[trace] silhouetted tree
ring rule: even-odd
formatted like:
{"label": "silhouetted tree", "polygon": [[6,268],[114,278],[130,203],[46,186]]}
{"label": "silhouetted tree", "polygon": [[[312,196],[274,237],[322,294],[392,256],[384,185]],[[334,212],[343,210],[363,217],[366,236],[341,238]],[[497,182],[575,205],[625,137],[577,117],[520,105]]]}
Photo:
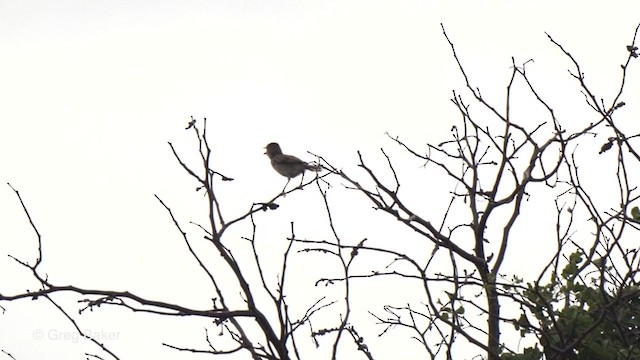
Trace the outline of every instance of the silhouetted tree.
{"label": "silhouetted tree", "polygon": [[[454,359],[472,353],[487,359],[640,359],[639,219],[629,215],[637,199],[638,137],[624,123],[636,120],[625,112],[624,90],[637,57],[636,34],[628,47],[615,95],[601,96],[588,86],[586,74],[569,51],[549,36],[550,42],[574,65],[570,72],[592,112],[590,118],[561,117],[554,109],[563,99],[548,99],[525,71],[530,62],[513,62],[504,100],[497,102],[485,98],[466,72],[463,60],[442,28],[467,89],[454,91],[451,100],[460,115],[449,139],[419,148],[390,135],[391,142],[425,166],[425,179],[421,189],[406,188],[392,157],[380,150],[386,168],[370,164],[369,156],[358,152],[360,171],[345,170],[333,160],[317,155],[324,172],[275,197],[252,204],[245,213],[230,219],[222,215],[219,182],[234,180],[216,169],[207,136],[207,122],[191,119],[186,130],[195,133],[199,163],[187,164],[173,145],[168,143],[182,169],[197,183],[197,191],[203,192],[208,209],[207,223],[195,224],[218,259],[210,263],[184,229],[182,220],[160,196],[155,196],[204,274],[208,277],[212,296],[210,308],[198,309],[140,296],[133,291],[90,289],[51,281],[41,269],[43,254],[40,232],[19,192],[13,188],[39,243],[36,259],[12,258],[29,271],[39,286],[17,294],[0,290],[0,300],[46,299],[82,334],[70,309],[50,295],[71,292],[82,305],[81,312],[111,305],[163,317],[196,317],[211,320],[203,338],[204,347],[163,344],[177,351],[214,355],[236,355],[256,359],[287,359],[318,358],[309,345],[319,347],[323,357],[344,358],[350,350],[369,360],[377,356],[363,336],[377,322],[381,338],[404,329],[422,346],[424,357]],[[323,209],[332,239],[309,239],[297,235],[294,223],[277,266],[276,280],[265,274],[275,266],[261,255],[257,217],[269,218],[284,196],[314,186],[321,196]],[[395,242],[379,243],[366,238],[346,239],[335,224],[337,204],[330,197],[342,185],[365,199],[374,209],[396,221],[398,235],[406,227],[421,240],[422,251],[412,252]],[[533,280],[504,267],[506,260],[516,256],[517,243],[543,235],[540,246],[548,248],[548,258]],[[328,293],[306,304],[300,287],[288,287],[290,274],[307,271],[292,260],[311,253],[321,255],[325,272],[313,280],[312,285],[326,286]],[[412,284],[403,303],[389,303],[380,308],[367,308],[368,304],[354,301],[360,281],[378,284],[380,293],[391,278]],[[556,221],[548,224],[526,209],[533,196],[552,206]],[[603,162],[617,174],[594,182],[583,174]],[[86,337],[104,352],[86,356],[120,358],[108,344]],[[366,272],[356,265],[359,260],[380,259],[387,265]],[[239,224],[248,224],[249,235],[239,239],[228,231]],[[445,206],[433,216],[436,195],[451,194]],[[521,349],[509,334],[528,339],[530,346]],[[539,111],[533,119],[521,115],[534,105]],[[607,201],[596,200],[605,192],[617,196]],[[320,346],[323,338],[331,340],[328,347]],[[443,175],[447,182],[434,180]]]}

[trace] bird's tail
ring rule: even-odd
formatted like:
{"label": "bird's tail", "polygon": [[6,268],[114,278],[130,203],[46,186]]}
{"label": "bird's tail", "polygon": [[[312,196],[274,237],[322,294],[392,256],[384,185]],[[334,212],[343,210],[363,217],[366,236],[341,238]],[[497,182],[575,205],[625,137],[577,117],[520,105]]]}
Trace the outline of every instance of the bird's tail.
{"label": "bird's tail", "polygon": [[306,169],[309,170],[316,172],[318,172],[322,171],[323,167],[321,165],[314,163],[307,163],[306,165]]}

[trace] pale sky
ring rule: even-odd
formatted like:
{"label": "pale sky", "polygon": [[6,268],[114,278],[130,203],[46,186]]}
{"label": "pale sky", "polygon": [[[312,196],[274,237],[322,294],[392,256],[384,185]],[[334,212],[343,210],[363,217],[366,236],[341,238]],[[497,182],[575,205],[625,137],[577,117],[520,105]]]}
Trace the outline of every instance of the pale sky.
{"label": "pale sky", "polygon": [[[137,290],[144,295],[206,306],[205,299],[193,299],[198,283],[206,280],[197,272],[169,218],[153,195],[163,197],[184,224],[203,218],[202,196],[193,191],[196,185],[176,164],[166,142],[171,141],[187,159],[195,160],[196,151],[193,134],[184,130],[191,116],[208,119],[217,170],[237,180],[220,186],[230,216],[246,211],[252,202],[265,201],[278,193],[286,180],[272,170],[262,148],[272,140],[280,143],[284,151],[312,161],[307,151],[323,155],[339,167],[354,169],[357,149],[374,158],[380,147],[389,148],[411,175],[421,165],[397,149],[384,135],[386,131],[419,148],[448,139],[450,127],[460,118],[449,100],[453,90],[463,91],[463,83],[439,23],[444,25],[474,83],[501,105],[513,55],[519,65],[532,58],[526,69],[562,115],[575,110],[562,104],[584,101],[566,70],[572,66],[546,37],[546,31],[575,55],[593,86],[604,96],[611,96],[639,18],[640,7],[632,1],[613,3],[569,1],[563,3],[538,1],[439,2],[428,1],[0,1],[0,255],[1,274],[0,293],[24,291],[29,277],[6,254],[33,261],[36,241],[8,181],[19,190],[43,236],[44,267],[56,283],[117,290]],[[1,305],[12,310],[0,316],[0,339],[14,336],[8,344],[1,340],[0,347],[20,359],[38,358],[52,347],[69,346],[56,353],[57,358],[99,350],[67,341],[32,338],[33,330],[70,329],[44,300]],[[83,315],[88,327],[121,333],[113,348],[126,359],[148,353],[175,359],[182,355],[161,347],[158,341],[170,341],[186,334],[148,337],[140,315],[119,312],[121,324],[95,314]],[[292,220],[307,238],[325,232],[317,190],[309,189],[287,197],[262,230],[284,243]],[[344,225],[344,233],[366,237],[369,218],[344,210],[355,222]],[[378,346],[380,354],[393,354],[393,347]],[[201,326],[192,335],[202,337]],[[637,83],[631,89],[640,95]]]}

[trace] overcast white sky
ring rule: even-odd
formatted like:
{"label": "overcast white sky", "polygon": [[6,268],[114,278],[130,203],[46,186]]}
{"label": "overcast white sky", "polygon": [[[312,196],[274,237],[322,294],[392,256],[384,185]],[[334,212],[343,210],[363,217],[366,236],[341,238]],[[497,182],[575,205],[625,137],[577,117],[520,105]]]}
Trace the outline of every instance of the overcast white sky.
{"label": "overcast white sky", "polygon": [[[193,284],[185,280],[181,269],[193,265],[154,194],[171,204],[185,223],[199,216],[202,198],[193,192],[195,185],[175,164],[166,142],[171,140],[187,157],[194,155],[193,135],[184,129],[190,117],[208,118],[218,171],[237,179],[223,191],[231,215],[247,209],[251,202],[268,200],[280,190],[285,180],[271,169],[262,147],[275,140],[286,151],[311,160],[306,150],[324,155],[338,166],[353,167],[356,149],[373,154],[379,147],[391,145],[384,135],[387,131],[417,146],[444,140],[458,116],[449,100],[452,90],[463,86],[439,23],[443,23],[470,75],[486,96],[502,99],[513,55],[519,64],[533,58],[527,69],[559,108],[571,88],[581,102],[566,71],[571,66],[545,36],[545,30],[573,52],[602,96],[610,96],[631,38],[639,20],[640,7],[632,1],[604,5],[600,2],[489,1],[476,3],[453,1],[22,1],[0,0],[0,184],[11,183],[23,196],[43,236],[46,266],[52,277],[62,283],[122,290],[138,289],[150,296],[166,296],[166,287],[189,299]],[[5,254],[13,254],[26,260],[35,258],[35,241],[12,190],[4,184],[0,191],[0,284],[0,292],[24,290],[25,279]],[[30,344],[43,345],[30,337],[34,328],[51,329],[52,320],[27,307],[0,315],[0,334],[13,334],[20,346],[0,345],[19,359],[37,358],[35,348],[24,350]],[[289,222],[294,219],[301,227],[314,222],[300,210],[317,194],[308,190],[286,199],[270,230],[283,237],[288,235]],[[143,343],[163,352],[158,344],[138,339],[133,330],[123,335],[122,344]],[[148,286],[152,278],[164,287]],[[132,354],[146,354],[147,349],[136,349]],[[51,307],[29,304],[47,312]]]}

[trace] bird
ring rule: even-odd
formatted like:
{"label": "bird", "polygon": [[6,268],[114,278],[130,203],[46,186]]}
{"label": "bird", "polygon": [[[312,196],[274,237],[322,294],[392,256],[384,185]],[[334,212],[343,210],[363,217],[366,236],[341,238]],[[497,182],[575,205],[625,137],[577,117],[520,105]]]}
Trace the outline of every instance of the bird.
{"label": "bird", "polygon": [[266,151],[265,153],[270,159],[272,167],[281,175],[287,177],[287,182],[282,191],[283,193],[291,179],[303,174],[301,185],[304,178],[304,172],[307,170],[318,172],[323,169],[320,165],[308,163],[292,155],[283,154],[281,149],[278,143],[272,142],[265,147]]}

